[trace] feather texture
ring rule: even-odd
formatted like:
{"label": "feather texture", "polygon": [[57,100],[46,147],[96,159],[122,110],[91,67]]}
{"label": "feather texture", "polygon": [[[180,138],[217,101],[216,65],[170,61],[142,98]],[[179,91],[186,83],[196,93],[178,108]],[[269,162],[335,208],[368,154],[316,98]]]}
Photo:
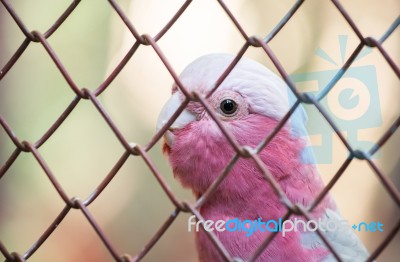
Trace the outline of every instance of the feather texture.
{"label": "feather texture", "polygon": [[[290,92],[284,82],[269,70],[256,62],[243,57],[209,100],[210,104],[240,145],[255,147],[272,131],[289,109],[290,105]],[[164,145],[164,152],[168,155],[175,177],[180,180],[183,186],[191,188],[197,197],[204,193],[225,167],[236,152],[215,123],[198,102],[190,102],[183,114],[193,116],[193,120],[179,127],[179,118],[169,132],[169,143]],[[234,218],[242,220],[277,220],[285,215],[287,210],[255,164],[251,159],[239,159],[215,193],[199,210],[206,220],[228,220]],[[313,160],[312,151],[305,151],[308,141],[305,125],[307,118],[304,110],[300,107],[292,118],[290,124],[285,126],[259,154],[260,157],[287,196],[289,200],[307,207],[323,189],[324,185],[314,165],[305,163],[304,159]],[[315,232],[291,231],[285,235],[277,234],[272,242],[262,253],[257,261],[330,261],[334,258]],[[214,84],[233,59],[232,55],[216,54],[201,57],[188,66],[180,76],[182,83],[191,91],[195,90],[205,95],[212,89]],[[249,237],[243,232],[214,232],[232,256],[248,259],[270,232],[257,231]],[[365,260],[369,253],[347,225],[340,231],[325,234],[345,261]],[[204,232],[200,231],[195,235],[200,261],[221,261],[222,258]],[[341,220],[331,196],[327,195],[313,211],[312,216],[326,223],[330,220]],[[223,103],[227,98],[238,106],[233,113],[224,113]],[[183,102],[183,96],[176,87],[172,90],[179,93]],[[304,219],[295,216],[291,218]],[[160,118],[159,122],[166,121]]]}

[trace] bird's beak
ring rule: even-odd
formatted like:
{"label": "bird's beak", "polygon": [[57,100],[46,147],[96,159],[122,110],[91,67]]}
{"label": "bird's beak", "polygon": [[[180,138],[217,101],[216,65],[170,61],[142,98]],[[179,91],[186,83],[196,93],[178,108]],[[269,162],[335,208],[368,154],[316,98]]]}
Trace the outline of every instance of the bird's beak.
{"label": "bird's beak", "polygon": [[[171,148],[174,142],[174,136],[173,131],[178,130],[184,127],[191,122],[196,121],[196,116],[192,113],[185,109],[184,109],[175,121],[165,133],[164,132],[164,137],[167,145]],[[156,129],[157,132],[164,126],[176,111],[180,107],[182,103],[178,92],[175,92],[163,107],[161,112],[158,118]]]}

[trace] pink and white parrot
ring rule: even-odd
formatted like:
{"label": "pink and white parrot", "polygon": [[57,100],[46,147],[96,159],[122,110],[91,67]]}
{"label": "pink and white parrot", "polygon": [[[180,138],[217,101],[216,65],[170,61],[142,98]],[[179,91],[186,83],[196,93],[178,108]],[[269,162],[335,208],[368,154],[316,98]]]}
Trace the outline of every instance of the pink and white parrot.
{"label": "pink and white parrot", "polygon": [[[261,64],[243,57],[214,93],[207,100],[225,126],[233,135],[240,145],[255,148],[274,128],[290,108],[288,87],[285,82]],[[234,149],[214,121],[199,102],[191,101],[164,135],[165,141],[163,150],[168,156],[175,177],[179,179],[183,186],[191,189],[197,197],[201,196],[209,187],[236,153]],[[215,221],[222,220],[226,221],[236,218],[242,221],[262,219],[262,221],[282,218],[287,210],[281,202],[252,159],[240,158],[210,199],[201,206],[200,212],[204,219]],[[258,155],[287,196],[289,200],[307,207],[323,189],[324,185],[315,165],[306,163],[312,161],[313,155],[310,150],[305,150],[308,144],[308,137],[304,138],[306,117],[304,109],[300,106],[289,122]],[[315,231],[298,230],[289,232],[284,235],[278,233],[256,261],[337,261]],[[332,222],[343,226],[334,231],[325,231],[326,236],[343,261],[365,261],[368,256],[368,252],[347,224],[343,225],[342,220],[331,197],[327,195],[311,214],[324,225]],[[234,55],[224,54],[211,54],[199,58],[187,66],[180,76],[180,80],[189,91],[196,91],[205,96],[213,87],[216,81],[234,59]],[[218,231],[213,231],[231,256],[247,260],[271,232],[259,230],[247,237],[245,232]],[[200,230],[196,235],[196,245],[200,261],[223,261],[222,257],[204,231]],[[186,98],[175,84],[172,95],[160,114],[157,125],[157,130],[161,129]]]}

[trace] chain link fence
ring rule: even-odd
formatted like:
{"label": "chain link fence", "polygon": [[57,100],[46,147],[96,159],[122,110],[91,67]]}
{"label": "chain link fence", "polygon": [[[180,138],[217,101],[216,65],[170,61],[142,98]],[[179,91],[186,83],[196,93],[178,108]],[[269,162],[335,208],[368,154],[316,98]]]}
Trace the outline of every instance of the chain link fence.
{"label": "chain link fence", "polygon": [[[28,141],[18,135],[0,112],[0,125],[15,147],[13,151],[0,166],[0,183],[4,182],[10,168],[22,154],[31,154],[40,166],[63,202],[65,206],[49,226],[26,251],[16,250],[0,238],[0,252],[7,261],[26,261],[37,252],[63,222],[73,209],[80,210],[115,261],[139,261],[149,253],[182,212],[191,213],[198,219],[203,219],[198,210],[213,194],[226,176],[233,165],[241,158],[252,158],[287,209],[284,219],[296,214],[308,220],[312,219],[311,213],[324,197],[341,178],[344,172],[353,160],[358,159],[367,163],[400,211],[400,194],[393,182],[375,163],[372,158],[393,135],[400,125],[400,115],[369,151],[354,149],[334,122],[320,102],[330,91],[346,72],[364,47],[368,46],[376,49],[399,79],[400,71],[398,66],[382,45],[398,27],[400,22],[399,16],[379,39],[363,35],[350,15],[339,1],[332,0],[332,8],[336,8],[357,36],[360,43],[337,73],[316,96],[300,92],[271,48],[269,44],[299,9],[300,11],[305,1],[297,1],[271,32],[264,38],[249,36],[229,8],[229,4],[221,0],[217,2],[243,37],[243,45],[230,65],[219,78],[210,94],[214,92],[248,49],[254,47],[264,51],[296,97],[296,102],[275,128],[254,151],[239,145],[229,131],[225,129],[205,98],[194,92],[190,92],[182,85],[176,72],[158,42],[172,27],[193,1],[185,1],[168,23],[156,35],[143,34],[136,29],[130,18],[117,1],[109,0],[109,6],[120,18],[135,39],[134,44],[103,82],[94,90],[83,88],[73,79],[48,40],[80,5],[82,1],[74,0],[56,20],[47,31],[42,32],[28,28],[13,7],[13,3],[8,0],[0,0],[3,6],[26,38],[5,65],[1,65],[0,82],[20,59],[29,45],[38,45],[43,47],[75,95],[63,112],[47,131],[36,141]],[[257,153],[265,147],[282,128],[300,104],[309,104],[315,106],[337,135],[348,152],[348,156],[331,180],[310,206],[306,207],[290,202],[287,197],[259,157]],[[217,124],[237,153],[205,194],[194,203],[180,200],[170,188],[154,160],[150,157],[149,152],[162,137],[164,133],[182,111],[188,102],[194,100],[199,101]],[[150,46],[154,51],[187,99],[164,127],[144,145],[130,143],[117,126],[99,99],[141,46]],[[121,254],[88,208],[102,193],[129,158],[140,158],[147,166],[163,189],[165,196],[175,207],[152,237],[138,254]],[[124,152],[108,174],[86,199],[69,195],[39,150],[68,118],[78,104],[87,103],[97,110],[120,143]],[[385,248],[389,245],[400,229],[400,217],[390,230],[385,238],[370,255],[368,262],[377,259]],[[224,258],[228,261],[234,260],[213,232],[206,232]],[[255,261],[272,240],[277,233],[272,233],[258,248],[248,261]],[[318,228],[317,233],[338,261],[342,261],[339,254],[334,249],[322,232]]]}

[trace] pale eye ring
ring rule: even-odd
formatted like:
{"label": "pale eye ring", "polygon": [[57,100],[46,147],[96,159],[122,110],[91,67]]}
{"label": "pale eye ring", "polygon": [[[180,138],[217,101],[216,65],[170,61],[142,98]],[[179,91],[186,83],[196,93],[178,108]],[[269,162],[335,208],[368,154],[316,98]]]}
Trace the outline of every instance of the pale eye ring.
{"label": "pale eye ring", "polygon": [[235,101],[231,99],[224,99],[220,104],[220,108],[223,113],[228,116],[235,114],[238,108],[238,107]]}

